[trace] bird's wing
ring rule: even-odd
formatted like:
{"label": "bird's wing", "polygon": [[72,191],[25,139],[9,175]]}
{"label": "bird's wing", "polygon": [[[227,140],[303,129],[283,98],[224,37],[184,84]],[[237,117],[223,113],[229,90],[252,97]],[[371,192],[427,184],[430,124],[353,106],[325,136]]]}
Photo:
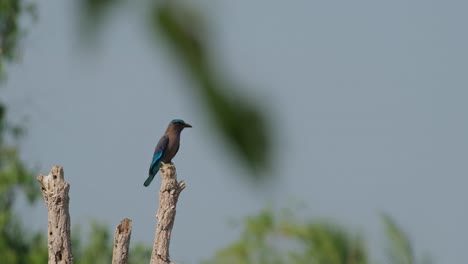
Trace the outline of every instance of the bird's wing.
{"label": "bird's wing", "polygon": [[[149,173],[154,175],[155,173],[156,175],[157,171],[159,168],[158,166],[165,150],[167,147],[169,140],[170,139],[166,136],[163,136],[159,141],[156,147],[154,152],[152,161],[150,167]],[[156,168],[157,166],[157,170]]]}

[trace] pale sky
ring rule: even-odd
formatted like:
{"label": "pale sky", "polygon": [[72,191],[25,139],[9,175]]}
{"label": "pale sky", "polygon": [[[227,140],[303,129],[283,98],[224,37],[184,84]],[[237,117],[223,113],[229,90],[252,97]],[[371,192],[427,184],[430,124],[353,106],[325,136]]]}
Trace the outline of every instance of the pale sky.
{"label": "pale sky", "polygon": [[[71,184],[70,209],[73,224],[88,225],[91,218],[106,223],[112,231],[123,217],[133,219],[132,243],[143,241],[151,245],[154,236],[159,177],[147,188],[143,187],[154,147],[171,119],[180,117],[194,126],[182,133],[182,145],[175,159],[179,178],[187,181],[187,188],[180,196],[171,247],[172,260],[182,263],[196,263],[213,255],[215,251],[235,240],[240,230],[231,228],[228,222],[253,214],[268,205],[278,209],[292,205],[296,201],[304,202],[308,207],[299,214],[311,218],[328,217],[366,235],[377,257],[381,252],[384,231],[379,218],[379,212],[388,212],[407,231],[418,254],[430,253],[438,263],[467,263],[468,224],[468,137],[468,37],[466,33],[468,1],[216,1],[199,1],[201,9],[208,11],[218,65],[246,88],[242,92],[261,100],[270,112],[277,141],[273,182],[262,187],[254,186],[241,176],[249,172],[230,151],[219,135],[213,132],[206,110],[163,42],[153,42],[144,19],[146,9],[128,4],[112,13],[97,40],[96,49],[87,49],[77,29],[77,8],[69,1],[38,1],[40,19],[37,24],[30,27],[22,49],[22,61],[8,68],[8,80],[1,94],[8,104],[10,117],[15,120],[26,118],[27,135],[22,145],[22,157],[46,175],[54,163],[64,166],[66,180]],[[40,200],[34,211],[20,205],[24,222],[46,233],[47,213]]]}

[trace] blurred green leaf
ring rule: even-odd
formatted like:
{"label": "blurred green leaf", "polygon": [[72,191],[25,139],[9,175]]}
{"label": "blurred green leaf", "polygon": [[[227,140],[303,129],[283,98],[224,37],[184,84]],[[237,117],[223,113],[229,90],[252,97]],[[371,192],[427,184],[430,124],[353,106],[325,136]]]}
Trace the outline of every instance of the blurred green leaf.
{"label": "blurred green leaf", "polygon": [[[87,234],[83,235],[81,226],[77,225],[73,226],[72,231],[72,242],[74,262],[76,264],[103,264],[110,263],[112,258],[113,242],[113,238],[111,233],[108,228],[108,225],[92,220],[90,223],[91,228]],[[133,264],[145,263],[149,262],[151,255],[151,247],[140,242],[133,245],[129,250],[129,256],[128,263]]]}
{"label": "blurred green leaf", "polygon": [[0,0],[0,71],[3,75],[3,66],[6,61],[11,61],[16,56],[18,37],[19,39],[19,28],[18,23],[21,12],[21,8],[20,7],[21,1],[17,0]]}
{"label": "blurred green leaf", "polygon": [[391,264],[416,264],[415,260],[410,242],[406,235],[391,217],[383,213],[382,217],[386,232],[388,240],[389,247],[387,253],[388,258]]}
{"label": "blurred green leaf", "polygon": [[4,68],[6,63],[15,60],[18,56],[19,42],[22,36],[23,30],[20,26],[19,22],[23,14],[29,14],[32,19],[36,19],[37,15],[35,11],[35,5],[29,2],[22,0],[0,0],[0,78],[5,78],[5,73]]}
{"label": "blurred green leaf", "polygon": [[[377,263],[369,260],[369,252],[364,239],[361,235],[350,232],[343,227],[329,220],[309,220],[301,221],[289,210],[285,210],[289,215],[282,214],[278,215],[267,209],[244,220],[244,229],[239,239],[226,247],[216,252],[212,258],[202,263],[208,264],[223,263],[248,263],[255,264],[259,263],[332,264],[358,264]],[[385,228],[390,244],[390,257],[386,263],[397,264],[410,264],[415,263],[410,243],[405,234],[388,215],[384,215]],[[431,258],[427,257],[418,263],[425,264],[432,263]]]}
{"label": "blurred green leaf", "polygon": [[140,242],[141,243],[137,243],[132,247],[129,252],[129,256],[128,263],[131,264],[148,263],[151,257],[152,250],[153,249],[149,246]]}
{"label": "blurred green leaf", "polygon": [[359,236],[352,235],[347,232],[341,227],[330,222],[312,221],[303,222],[292,216],[275,215],[272,211],[267,209],[254,216],[245,218],[245,227],[240,239],[225,248],[218,251],[212,259],[204,262],[205,264],[216,263],[290,263],[345,264],[364,264],[368,263],[367,252],[364,242]]}
{"label": "blurred green leaf", "polygon": [[[272,142],[269,122],[267,119],[260,100],[245,95],[245,93],[235,92],[238,85],[231,82],[215,70],[219,69],[207,58],[213,58],[213,54],[209,49],[208,45],[209,35],[203,22],[203,16],[192,8],[187,8],[187,3],[177,3],[173,1],[156,1],[152,10],[151,26],[157,34],[157,47],[161,38],[166,39],[175,55],[182,63],[186,72],[194,81],[193,87],[207,110],[215,127],[247,166],[252,173],[246,175],[258,180],[267,175],[267,171],[271,165]],[[85,34],[83,40],[91,40],[95,38],[103,20],[111,9],[122,1],[116,0],[80,0],[81,6],[80,25]]]}
{"label": "blurred green leaf", "polygon": [[319,263],[341,264],[342,263],[354,264],[363,263],[368,263],[366,250],[364,242],[359,236],[352,235],[347,232],[341,227],[329,221],[318,221],[303,223],[284,221],[281,227],[282,234],[289,238],[298,240],[304,246],[304,253],[301,255],[296,253],[294,257],[304,260],[312,258]]}
{"label": "blurred green leaf", "polygon": [[[14,124],[9,124],[6,119],[6,106],[0,101],[0,258],[0,264],[42,264],[48,262],[47,238],[45,234],[31,232],[24,227],[19,217],[14,211],[14,204],[17,196],[21,191],[32,204],[40,195],[40,187],[31,171],[20,158],[18,143],[24,134],[24,127]],[[29,14],[33,19],[37,19],[37,10],[34,4],[19,0],[0,0],[0,74],[3,74],[4,63],[16,58],[20,37],[19,18],[24,13]],[[72,230],[72,242],[75,264],[89,264],[110,263],[112,251],[112,242],[106,225],[95,222],[91,223],[91,234],[85,244],[81,240],[79,226]],[[130,255],[130,263],[143,263],[148,261],[152,250],[140,243]],[[90,10],[95,10],[96,6],[89,6]]]}
{"label": "blurred green leaf", "polygon": [[79,10],[81,14],[78,18],[78,22],[80,34],[79,40],[86,44],[91,44],[96,38],[103,25],[105,20],[113,7],[118,6],[116,5],[122,1],[120,0],[78,0]]}
{"label": "blurred green leaf", "polygon": [[270,167],[271,143],[271,135],[267,121],[260,105],[252,104],[251,98],[247,98],[234,91],[236,86],[220,75],[208,58],[212,58],[207,43],[209,37],[198,13],[193,10],[184,8],[171,2],[165,2],[165,4],[154,6],[153,21],[158,31],[168,42],[177,57],[182,63],[188,74],[196,83],[195,87],[212,118],[214,124],[225,138],[229,142],[252,171],[254,176],[261,177],[261,172]]}
{"label": "blurred green leaf", "polygon": [[14,205],[16,198],[20,191],[24,194],[30,203],[36,201],[40,194],[40,189],[31,172],[24,162],[20,159],[18,151],[19,151],[18,142],[21,138],[21,133],[18,132],[18,126],[11,126],[7,124],[6,117],[6,108],[0,101],[0,256],[2,256],[1,262],[9,264],[22,263],[45,263],[47,260],[47,249],[45,236],[41,234],[29,232],[23,225],[20,219],[14,211]]}
{"label": "blurred green leaf", "polygon": [[86,237],[86,243],[77,242],[84,238],[80,237],[75,237],[73,240],[74,244],[76,241],[79,247],[74,247],[75,252],[73,252],[74,258],[74,263],[78,264],[109,263],[112,258],[112,244],[111,237],[106,225],[93,221],[92,220],[90,233]]}
{"label": "blurred green leaf", "polygon": [[422,259],[415,256],[413,248],[410,241],[408,237],[402,229],[396,222],[393,218],[386,214],[382,214],[382,217],[387,236],[388,247],[386,252],[387,254],[388,262],[394,264],[414,264],[418,263],[423,264],[429,264],[434,263],[432,258],[428,255],[423,255]]}

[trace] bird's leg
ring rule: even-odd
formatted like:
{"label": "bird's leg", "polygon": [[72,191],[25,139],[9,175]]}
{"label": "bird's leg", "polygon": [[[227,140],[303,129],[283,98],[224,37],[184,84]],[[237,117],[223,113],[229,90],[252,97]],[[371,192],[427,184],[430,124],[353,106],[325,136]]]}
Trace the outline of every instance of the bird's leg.
{"label": "bird's leg", "polygon": [[162,161],[160,161],[161,165],[164,166],[167,164]]}

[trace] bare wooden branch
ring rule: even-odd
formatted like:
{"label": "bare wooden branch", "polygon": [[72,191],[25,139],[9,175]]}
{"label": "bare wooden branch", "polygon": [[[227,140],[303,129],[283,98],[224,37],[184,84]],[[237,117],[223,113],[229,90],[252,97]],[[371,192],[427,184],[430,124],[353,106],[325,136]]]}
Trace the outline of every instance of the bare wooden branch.
{"label": "bare wooden branch", "polygon": [[72,264],[73,260],[71,244],[70,231],[69,200],[69,194],[70,185],[64,181],[64,174],[62,166],[53,166],[48,176],[40,175],[36,178],[40,183],[42,187],[41,190],[48,212],[48,252],[49,256],[48,261],[49,264]]}
{"label": "bare wooden branch", "polygon": [[164,164],[164,162],[160,170],[162,180],[159,197],[159,205],[156,217],[157,219],[157,225],[151,259],[151,264],[167,264],[171,263],[169,257],[169,247],[171,235],[176,213],[176,206],[180,192],[184,189],[186,185],[184,181],[178,182],[177,179],[176,169],[173,163]]}
{"label": "bare wooden branch", "polygon": [[112,264],[125,264],[127,263],[131,233],[132,227],[132,222],[129,218],[124,218],[117,227],[115,231],[114,238],[114,246],[113,253]]}

